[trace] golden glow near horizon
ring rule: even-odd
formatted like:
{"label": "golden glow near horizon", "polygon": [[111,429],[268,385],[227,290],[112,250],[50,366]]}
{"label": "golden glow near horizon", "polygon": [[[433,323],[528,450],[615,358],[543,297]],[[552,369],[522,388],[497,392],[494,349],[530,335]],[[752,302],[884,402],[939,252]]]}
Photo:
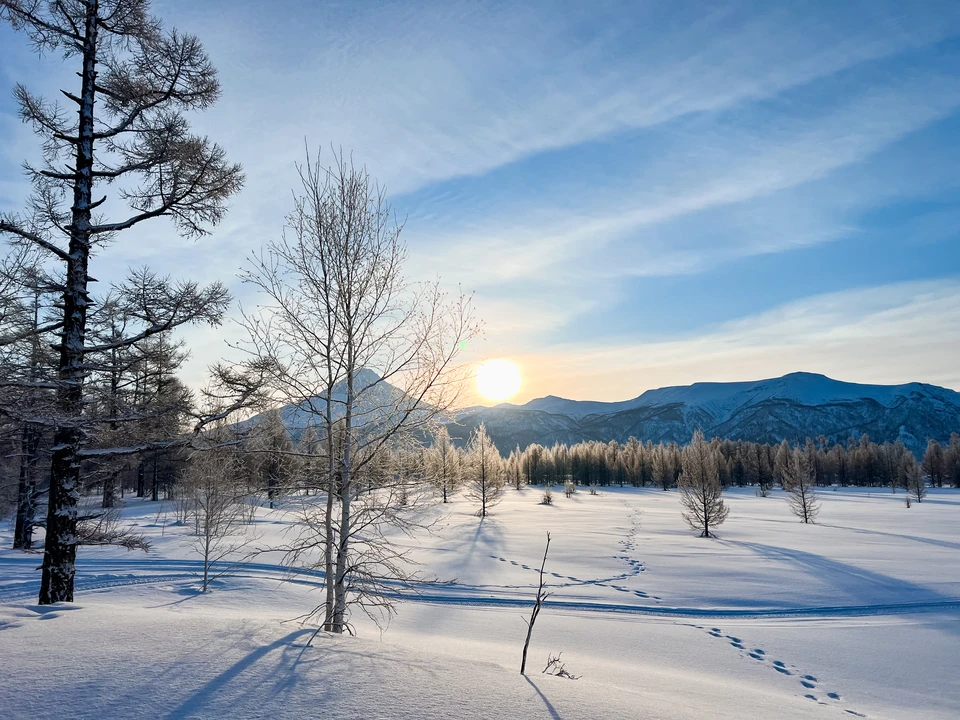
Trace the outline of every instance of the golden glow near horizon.
{"label": "golden glow near horizon", "polygon": [[503,359],[497,359],[485,362],[478,367],[475,374],[478,392],[486,399],[499,402],[508,399],[518,392],[522,384],[522,380],[519,368],[514,362]]}

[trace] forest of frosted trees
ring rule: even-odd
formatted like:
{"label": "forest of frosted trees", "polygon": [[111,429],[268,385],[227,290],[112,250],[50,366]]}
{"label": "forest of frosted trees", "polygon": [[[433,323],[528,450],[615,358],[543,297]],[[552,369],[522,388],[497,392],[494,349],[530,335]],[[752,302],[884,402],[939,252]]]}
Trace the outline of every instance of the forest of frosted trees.
{"label": "forest of frosted trees", "polygon": [[[773,445],[726,439],[714,438],[708,443],[717,461],[720,482],[723,487],[756,486],[761,493],[783,482],[793,456],[801,456],[810,469],[814,484],[818,486],[842,486],[907,488],[907,478],[915,466],[932,487],[960,486],[960,436],[955,432],[946,448],[931,439],[921,462],[900,442],[877,444],[864,435],[844,443],[830,444],[823,438],[809,439],[802,445],[792,446],[786,441]],[[526,484],[564,484],[568,479],[577,485],[653,487],[674,488],[683,470],[682,447],[675,443],[655,444],[631,438],[627,443],[591,441],[570,446],[559,444],[548,448],[536,444],[510,452],[505,461],[508,475],[521,477]]]}
{"label": "forest of frosted trees", "polygon": [[[683,447],[677,444],[653,444],[632,438],[626,443],[592,441],[569,446],[559,444],[548,448],[536,444],[504,454],[484,435],[461,449],[453,445],[442,425],[428,444],[386,447],[365,474],[359,488],[427,484],[435,488],[438,502],[447,502],[457,491],[478,499],[478,512],[483,510],[485,491],[492,506],[506,487],[519,488],[527,486],[636,487],[676,488],[684,468]],[[928,487],[960,487],[960,435],[955,433],[945,448],[932,439],[921,462],[899,443],[874,444],[867,436],[832,445],[812,440],[794,447],[785,442],[773,445],[714,438],[706,443],[716,462],[721,487],[754,487],[760,495],[788,484],[796,462],[809,469],[810,482],[816,487],[845,486],[910,490],[910,477],[916,473]],[[286,492],[315,493],[324,489],[316,483],[316,466],[328,463],[326,445],[315,431],[288,431],[276,411],[264,413],[253,424],[234,427],[224,449],[241,459],[233,461],[233,475],[243,495],[260,496],[268,504]],[[177,498],[182,491],[183,479],[194,460],[189,450],[175,446],[129,454],[120,460],[92,458],[85,463],[85,494],[106,506],[125,495],[155,499]],[[11,422],[3,425],[4,458],[2,496],[6,513],[15,509],[20,468],[34,460],[19,452],[22,435]],[[33,442],[36,455],[41,457],[50,450],[41,433]],[[148,437],[160,432],[145,420],[141,432]],[[42,472],[37,473],[34,492],[43,490]]]}

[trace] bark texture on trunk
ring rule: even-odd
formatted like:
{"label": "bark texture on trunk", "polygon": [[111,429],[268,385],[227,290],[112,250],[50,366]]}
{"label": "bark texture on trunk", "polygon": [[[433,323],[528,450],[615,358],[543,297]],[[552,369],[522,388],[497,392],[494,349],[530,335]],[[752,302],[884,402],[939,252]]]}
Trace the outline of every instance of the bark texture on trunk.
{"label": "bark texture on trunk", "polygon": [[80,493],[80,460],[77,453],[84,434],[79,424],[83,408],[84,352],[88,304],[88,266],[90,247],[93,176],[94,116],[99,1],[89,0],[84,28],[78,135],[73,203],[71,210],[70,239],[63,297],[64,320],[58,372],[57,404],[62,420],[54,433],[46,532],[39,605],[73,601],[77,532],[77,509]]}

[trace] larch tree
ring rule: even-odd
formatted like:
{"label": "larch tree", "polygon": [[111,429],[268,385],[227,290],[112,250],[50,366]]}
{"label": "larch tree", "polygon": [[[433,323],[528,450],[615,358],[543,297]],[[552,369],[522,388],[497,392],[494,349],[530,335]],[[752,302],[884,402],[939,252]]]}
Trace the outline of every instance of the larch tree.
{"label": "larch tree", "polygon": [[773,483],[773,470],[770,466],[766,447],[758,443],[750,443],[745,451],[747,471],[751,481],[756,483],[758,487],[758,494],[762,497],[767,497],[772,489]]}
{"label": "larch tree", "polygon": [[451,441],[447,427],[443,425],[436,429],[433,434],[433,441],[426,458],[426,462],[428,475],[440,492],[443,503],[448,503],[450,494],[456,491],[459,485],[459,465],[456,448]]}
{"label": "larch tree", "polygon": [[675,458],[670,448],[667,446],[660,444],[654,447],[652,462],[652,473],[654,481],[661,486],[662,490],[666,491],[674,485],[675,473],[674,462]]}
{"label": "larch tree", "polygon": [[0,262],[0,419],[7,435],[15,436],[17,473],[15,528],[13,544],[14,549],[29,550],[33,545],[33,530],[38,524],[37,511],[44,492],[38,481],[41,458],[45,446],[49,446],[49,423],[44,421],[51,415],[55,360],[49,346],[44,341],[42,328],[48,324],[56,281],[46,276],[36,249],[12,246]]}
{"label": "larch tree", "polygon": [[[34,189],[27,211],[0,215],[0,233],[42,249],[63,266],[61,312],[56,328],[59,354],[56,389],[57,421],[53,440],[45,546],[39,602],[43,604],[73,600],[77,531],[77,509],[81,486],[81,451],[86,437],[82,425],[87,354],[87,317],[92,302],[90,264],[92,255],[123,232],[154,218],[169,217],[183,236],[201,236],[224,216],[228,198],[241,188],[243,177],[239,166],[228,163],[222,148],[191,132],[184,112],[208,108],[220,95],[216,72],[196,37],[175,31],[165,32],[159,20],[150,15],[147,0],[68,0],[60,3],[37,0],[0,0],[0,18],[26,34],[39,53],[56,53],[75,65],[80,88],[61,92],[75,113],[18,85],[15,91],[21,116],[44,141],[42,165],[26,168]],[[113,201],[100,193],[107,185],[115,191]],[[152,324],[145,329],[145,336],[159,331]]]}
{"label": "larch tree", "polygon": [[[144,495],[149,462],[152,500],[158,500],[160,487],[159,457],[169,454],[194,411],[194,394],[174,375],[188,356],[183,343],[170,337],[171,331],[183,324],[202,322],[218,324],[230,301],[226,289],[218,283],[203,289],[193,283],[175,283],[144,268],[130,272],[124,282],[115,285],[105,297],[94,304],[89,312],[85,361],[88,372],[85,390],[87,410],[84,420],[85,446],[79,454],[94,454],[103,485],[102,507],[111,509],[117,500],[119,467],[128,465],[131,457],[138,458],[138,493]],[[110,448],[123,451],[114,454]]]}
{"label": "larch tree", "polygon": [[510,484],[514,486],[515,490],[519,491],[523,488],[524,477],[522,471],[522,453],[518,444],[517,447],[511,452],[506,461],[507,474],[509,479]]}
{"label": "larch tree", "polygon": [[960,434],[955,432],[951,434],[948,446],[944,452],[945,476],[952,483],[955,488],[960,488]]}
{"label": "larch tree", "polygon": [[[286,548],[289,562],[316,563],[325,568],[327,587],[324,605],[316,609],[324,628],[339,634],[348,629],[348,605],[389,612],[392,606],[384,581],[404,581],[404,555],[384,535],[387,526],[408,529],[417,507],[405,482],[401,486],[386,472],[388,456],[395,448],[414,446],[457,403],[466,371],[455,362],[461,350],[477,330],[469,296],[449,296],[438,282],[412,283],[402,275],[407,253],[398,224],[383,191],[363,169],[338,153],[328,168],[309,158],[299,170],[300,185],[284,234],[250,259],[242,279],[260,291],[262,301],[256,311],[243,315],[248,338],[243,346],[258,366],[268,368],[267,379],[275,402],[291,405],[317,429],[326,446],[326,463],[319,486],[326,491],[326,505],[304,505],[301,536]],[[323,554],[319,562],[310,559],[318,549]]]}
{"label": "larch tree", "polygon": [[[245,448],[251,456],[247,462],[252,478],[253,490],[266,493],[269,508],[274,509],[280,497],[291,488],[292,481],[297,477],[303,459],[310,457],[310,453],[301,454],[295,451],[294,444],[278,410],[274,408],[259,415],[256,419],[245,443]],[[308,442],[314,442],[313,438],[308,437]]]}
{"label": "larch tree", "polygon": [[786,499],[792,513],[798,517],[805,524],[814,523],[819,512],[820,505],[815,488],[814,472],[808,461],[806,454],[801,449],[793,452],[782,468],[784,489],[789,493]]}
{"label": "larch tree", "polygon": [[774,460],[773,469],[775,481],[780,483],[781,487],[786,488],[785,478],[787,474],[793,451],[785,438],[776,448],[774,455]]}
{"label": "larch tree", "polygon": [[927,475],[930,479],[931,486],[942,488],[946,475],[946,463],[944,450],[940,444],[934,439],[929,439],[922,462],[921,468],[923,473]]}
{"label": "larch tree", "polygon": [[921,467],[912,453],[908,452],[903,457],[901,467],[901,471],[903,479],[903,484],[908,494],[912,495],[914,500],[920,504],[927,495],[927,488],[926,479],[921,469]]}
{"label": "larch tree", "polygon": [[699,530],[701,537],[711,538],[711,529],[723,523],[730,511],[722,499],[722,490],[716,453],[705,440],[702,431],[697,429],[689,446],[683,447],[681,459],[681,472],[678,482],[681,498],[681,503],[685,509],[683,517],[692,529]]}
{"label": "larch tree", "polygon": [[504,479],[502,469],[502,459],[497,448],[487,433],[484,424],[479,424],[472,433],[467,448],[466,469],[468,489],[468,498],[480,505],[477,515],[482,519],[486,518],[490,509],[501,501],[504,491]]}

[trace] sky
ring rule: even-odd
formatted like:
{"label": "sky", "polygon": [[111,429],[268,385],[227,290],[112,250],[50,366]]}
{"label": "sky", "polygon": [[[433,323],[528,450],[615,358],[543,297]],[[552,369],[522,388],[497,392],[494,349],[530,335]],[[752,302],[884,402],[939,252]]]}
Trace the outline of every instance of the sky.
{"label": "sky", "polygon": [[[104,283],[143,263],[175,277],[225,281],[244,307],[257,300],[235,277],[247,255],[281,233],[305,147],[348,151],[386,187],[410,251],[407,275],[471,292],[485,331],[466,351],[465,359],[509,358],[520,366],[524,381],[515,403],[549,394],[578,399],[623,400],[662,385],[758,379],[803,370],[859,383],[926,382],[960,388],[960,2],[870,0],[822,2],[480,2],[389,0],[317,3],[165,0],[152,5],[165,24],[198,35],[221,74],[222,99],[192,122],[244,166],[248,182],[223,223],[207,238],[184,241],[165,220],[142,225],[95,258],[94,274]],[[78,82],[57,56],[37,58],[23,38],[4,26],[0,38],[0,212],[19,207],[29,191],[19,165],[39,152],[36,139],[17,119],[11,91],[15,81],[50,93]],[[184,331],[193,353],[184,379],[200,386],[207,363],[231,354],[225,343],[240,332],[230,321],[221,328]]]}

